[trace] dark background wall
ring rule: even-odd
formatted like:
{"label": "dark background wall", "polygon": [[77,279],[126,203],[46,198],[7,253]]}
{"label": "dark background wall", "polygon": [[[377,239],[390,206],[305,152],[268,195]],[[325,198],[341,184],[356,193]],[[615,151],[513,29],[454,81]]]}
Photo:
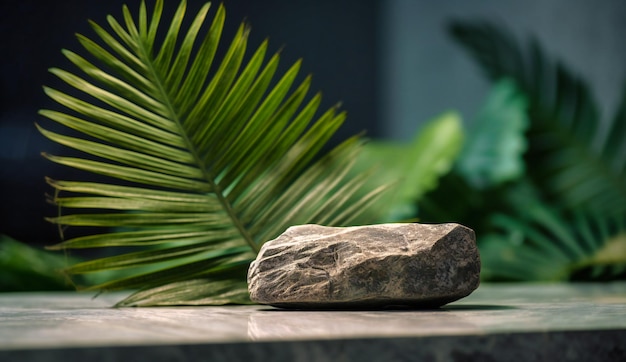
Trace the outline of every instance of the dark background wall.
{"label": "dark background wall", "polygon": [[[44,182],[45,175],[70,180],[74,171],[45,161],[40,155],[41,150],[57,155],[66,151],[45,139],[35,130],[34,122],[46,122],[36,114],[38,109],[51,107],[58,108],[43,94],[42,85],[57,87],[60,83],[46,70],[51,67],[73,69],[60,53],[62,47],[80,52],[80,47],[73,34],[79,32],[92,38],[93,34],[86,20],[91,19],[104,26],[107,13],[121,19],[121,5],[127,3],[133,13],[137,12],[139,0],[65,0],[59,1],[37,0],[3,0],[0,5],[0,232],[22,241],[51,245],[59,240],[54,227],[43,220],[44,216],[54,216],[57,210],[46,204],[44,194],[52,190]],[[241,20],[246,19],[252,27],[249,45],[251,53],[265,38],[270,38],[270,52],[281,50],[281,69],[285,70],[299,58],[304,58],[301,74],[301,80],[306,74],[313,73],[312,93],[321,90],[324,98],[322,109],[328,108],[340,101],[349,113],[349,122],[339,131],[338,140],[364,130],[375,137],[379,132],[376,120],[377,110],[376,64],[378,1],[291,0],[229,0],[225,2],[227,13],[227,27],[222,39],[229,40]],[[188,14],[194,15],[205,1],[189,0]],[[179,1],[165,0],[166,13],[172,14]]]}

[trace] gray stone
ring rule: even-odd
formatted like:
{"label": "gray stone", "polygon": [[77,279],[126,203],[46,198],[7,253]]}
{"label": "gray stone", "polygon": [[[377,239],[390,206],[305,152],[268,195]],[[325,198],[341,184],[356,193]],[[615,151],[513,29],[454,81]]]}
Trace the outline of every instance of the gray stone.
{"label": "gray stone", "polygon": [[427,224],[407,223],[349,227],[327,227],[316,225],[304,225],[291,227],[280,236],[264,244],[248,272],[248,287],[253,302],[284,308],[313,309],[361,309],[403,306],[422,308],[435,308],[469,295],[479,284],[480,261],[473,230],[458,224]]}

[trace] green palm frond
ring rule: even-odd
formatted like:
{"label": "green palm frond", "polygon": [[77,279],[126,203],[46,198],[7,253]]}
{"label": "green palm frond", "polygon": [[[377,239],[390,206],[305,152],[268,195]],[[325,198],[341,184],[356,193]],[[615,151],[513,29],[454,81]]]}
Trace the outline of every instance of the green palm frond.
{"label": "green palm frond", "polygon": [[598,110],[587,85],[560,63],[549,59],[535,40],[524,47],[519,45],[514,37],[504,30],[487,23],[470,23],[456,22],[452,28],[453,37],[470,52],[491,79],[513,78],[528,97],[531,125],[528,133],[529,147],[526,157],[529,175],[544,189],[549,200],[566,208],[588,208],[600,213],[612,215],[623,213],[626,209],[626,161],[623,138],[625,127],[624,117],[617,116],[607,125],[602,124]]}
{"label": "green palm frond", "polygon": [[492,222],[498,232],[484,236],[481,242],[481,258],[483,262],[482,278],[492,280],[541,281],[594,280],[610,280],[626,277],[626,215],[605,217],[579,210],[566,212],[560,211],[541,203],[533,191],[529,193],[529,184],[520,183],[510,195],[514,197],[510,202],[518,207],[511,214],[497,213],[492,216]]}
{"label": "green palm frond", "polygon": [[[41,110],[40,114],[76,132],[71,136],[37,126],[49,139],[82,152],[80,157],[44,155],[53,162],[99,175],[104,181],[47,180],[55,191],[51,201],[60,207],[61,215],[48,219],[62,228],[73,226],[113,228],[100,233],[72,238],[57,245],[53,249],[124,247],[122,254],[99,258],[68,267],[68,274],[94,273],[105,270],[123,270],[122,276],[86,288],[92,290],[140,290],[119,305],[221,304],[247,301],[245,276],[248,264],[265,241],[274,238],[292,224],[311,223],[342,225],[368,221],[359,219],[360,213],[384,191],[384,186],[363,193],[366,173],[347,178],[362,141],[356,137],[349,139],[321,158],[318,153],[346,118],[335,106],[314,120],[322,97],[318,93],[305,103],[311,80],[309,76],[296,85],[300,64],[299,60],[277,79],[278,53],[268,57],[266,40],[245,61],[249,28],[242,23],[219,62],[215,57],[225,20],[225,8],[220,5],[206,31],[210,4],[203,5],[184,33],[186,2],[182,0],[169,24],[162,22],[163,0],[157,0],[151,15],[143,1],[136,19],[125,5],[123,9],[123,23],[108,15],[109,30],[91,21],[97,40],[77,35],[88,57],[65,49],[63,53],[84,75],[54,68],[50,71],[74,89],[73,95],[46,87],[45,92],[66,110]],[[366,195],[353,204],[346,202],[355,191]]]}

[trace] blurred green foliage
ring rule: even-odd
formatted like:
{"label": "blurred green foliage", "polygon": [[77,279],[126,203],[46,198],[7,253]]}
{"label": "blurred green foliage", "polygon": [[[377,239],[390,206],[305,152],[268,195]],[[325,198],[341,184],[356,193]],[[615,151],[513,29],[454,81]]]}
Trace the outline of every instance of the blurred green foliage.
{"label": "blurred green foliage", "polygon": [[[460,114],[450,111],[444,113],[427,123],[423,128],[418,131],[411,142],[405,143],[389,141],[372,141],[366,144],[358,156],[356,165],[352,172],[354,177],[375,165],[375,171],[369,178],[369,188],[382,184],[390,184],[393,190],[389,197],[380,200],[372,207],[376,209],[384,209],[386,216],[378,222],[408,221],[415,217],[416,209],[415,201],[427,192],[436,188],[440,177],[449,172],[463,144],[463,131]],[[357,197],[365,197],[364,194]]]}
{"label": "blurred green foliage", "polygon": [[623,279],[626,275],[626,134],[626,88],[617,111],[608,121],[603,122],[588,85],[564,66],[562,62],[551,60],[535,40],[524,47],[507,31],[490,24],[457,22],[451,28],[453,36],[474,58],[494,83],[494,88],[476,122],[476,127],[468,132],[467,141],[451,172],[441,179],[439,188],[417,201],[419,220],[426,222],[458,221],[473,227],[477,233],[483,264],[483,278],[489,280],[521,280],[544,281]]}
{"label": "blurred green foliage", "polygon": [[33,290],[69,290],[74,288],[66,277],[60,271],[69,264],[67,262],[75,262],[76,258],[69,258],[62,254],[57,253],[53,253],[23,244],[5,235],[0,235],[0,292],[26,291]]}

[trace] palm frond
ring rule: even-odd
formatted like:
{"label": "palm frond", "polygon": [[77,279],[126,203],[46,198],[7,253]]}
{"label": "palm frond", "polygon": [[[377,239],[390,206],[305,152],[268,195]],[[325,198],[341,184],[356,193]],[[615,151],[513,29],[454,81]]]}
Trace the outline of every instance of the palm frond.
{"label": "palm frond", "polygon": [[[268,42],[263,42],[245,62],[249,28],[241,24],[220,61],[215,58],[225,21],[225,6],[219,6],[205,32],[210,3],[203,6],[183,33],[187,3],[183,0],[168,25],[162,20],[163,0],[157,0],[151,15],[143,1],[135,19],[126,5],[123,9],[123,22],[107,16],[109,30],[91,21],[97,40],[78,35],[86,57],[65,49],[63,53],[84,75],[54,68],[50,71],[74,89],[72,94],[46,87],[45,92],[66,110],[42,110],[39,114],[74,131],[72,136],[37,127],[47,138],[83,153],[75,157],[44,154],[51,161],[101,176],[102,181],[47,180],[56,191],[50,200],[64,210],[77,210],[48,219],[62,227],[87,225],[114,229],[64,240],[52,249],[130,247],[138,249],[73,265],[65,271],[71,275],[118,269],[126,271],[124,275],[88,288],[95,290],[139,289],[119,305],[221,304],[247,301],[245,268],[262,244],[294,224],[315,223],[345,225],[357,222],[362,211],[382,193],[384,186],[363,192],[367,175],[347,176],[362,142],[356,137],[349,139],[322,158],[317,155],[345,119],[345,113],[333,107],[314,120],[322,97],[318,93],[305,103],[312,78],[296,83],[301,61],[296,62],[281,77],[275,77],[280,54],[267,57]],[[346,203],[355,192],[365,195],[356,205]]]}
{"label": "palm frond", "polygon": [[543,187],[549,200],[566,208],[590,208],[605,214],[618,214],[626,211],[626,178],[623,146],[624,120],[617,116],[608,126],[608,132],[602,133],[602,124],[599,113],[588,86],[561,63],[549,59],[536,41],[532,41],[525,47],[521,46],[509,32],[488,23],[471,23],[457,22],[451,28],[454,38],[470,52],[491,79],[513,78],[529,99],[531,125],[528,133],[529,151],[526,155],[529,175]]}
{"label": "palm frond", "polygon": [[623,214],[612,217],[602,217],[597,214],[579,210],[564,212],[545,205],[525,189],[528,185],[519,184],[516,192],[511,194],[518,209],[511,214],[497,213],[492,216],[492,222],[498,231],[484,237],[481,241],[481,258],[483,262],[482,277],[489,280],[543,281],[591,280],[612,280],[624,277],[626,269],[626,218]]}

